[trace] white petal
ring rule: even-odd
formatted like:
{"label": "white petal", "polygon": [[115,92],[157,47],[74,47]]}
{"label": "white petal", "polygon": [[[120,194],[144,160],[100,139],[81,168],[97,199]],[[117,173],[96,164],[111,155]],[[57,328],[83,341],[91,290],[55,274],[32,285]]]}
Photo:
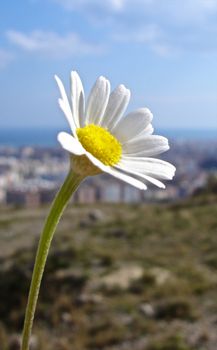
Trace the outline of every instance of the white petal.
{"label": "white petal", "polygon": [[171,164],[165,161],[159,159],[142,157],[133,157],[123,156],[119,164],[118,165],[122,166],[126,166],[129,168],[133,169],[138,172],[143,174],[158,178],[167,179],[172,179],[175,173],[176,168]]}
{"label": "white petal", "polygon": [[85,151],[79,141],[76,139],[71,135],[65,132],[60,132],[57,137],[58,140],[63,148],[69,152],[76,155],[81,155],[85,154]]}
{"label": "white petal", "polygon": [[98,78],[91,91],[87,102],[86,117],[86,124],[96,124],[98,125],[104,114],[108,102],[110,91],[110,85],[109,81],[105,78],[101,76],[101,77]]}
{"label": "white petal", "polygon": [[152,125],[153,124],[149,124],[145,129],[140,135],[141,136],[147,135],[151,135],[154,131],[154,129]]}
{"label": "white petal", "polygon": [[59,99],[59,104],[64,113],[69,124],[73,134],[76,135],[76,127],[75,123],[69,103],[62,81],[55,75],[55,78],[59,88],[62,99]]}
{"label": "white petal", "polygon": [[165,189],[166,187],[162,182],[152,177],[147,175],[142,175],[144,176],[139,175],[139,177],[141,177],[145,179],[155,185],[160,188]]}
{"label": "white petal", "polygon": [[72,114],[73,114],[76,127],[79,128],[80,126],[84,126],[84,92],[82,83],[80,78],[77,72],[72,70],[71,75],[71,90],[72,110]]}
{"label": "white petal", "polygon": [[106,128],[108,128],[111,132],[121,118],[127,107],[130,99],[130,90],[126,89],[127,88],[123,85],[119,85],[111,94],[109,98],[107,107],[105,111],[104,116],[101,122],[101,125]]}
{"label": "white petal", "polygon": [[121,143],[124,143],[128,141],[142,133],[151,122],[153,117],[153,116],[149,109],[145,108],[142,108],[137,110],[130,113],[121,119],[120,121],[113,130],[113,133]]}
{"label": "white petal", "polygon": [[157,186],[157,187],[165,189],[165,185],[160,181],[154,178],[147,175],[142,174],[137,171],[134,170],[134,168],[132,169],[129,167],[121,165],[122,166],[115,166],[119,169],[129,173],[146,180]]}
{"label": "white petal", "polygon": [[142,182],[138,180],[133,177],[127,175],[121,172],[120,172],[113,168],[109,168],[106,172],[115,177],[137,188],[141,190],[146,190],[147,188],[147,186]]}
{"label": "white petal", "polygon": [[147,186],[142,182],[132,177],[122,173],[115,169],[111,167],[105,165],[91,154],[88,152],[86,152],[86,155],[93,164],[101,170],[129,184],[132,185],[137,188],[142,190],[146,190],[147,188]]}
{"label": "white petal", "polygon": [[143,138],[139,137],[135,138],[129,142],[125,143],[123,146],[123,154],[125,155],[136,156],[147,157],[159,154],[164,152],[168,150],[169,146],[167,138],[161,136],[155,135],[150,135]]}
{"label": "white petal", "polygon": [[[137,139],[142,139],[147,136],[153,134],[154,130],[153,126],[151,125],[153,124],[149,124],[141,133],[141,134],[138,135],[131,139],[130,142],[135,140],[135,139],[139,140]],[[123,144],[124,146],[124,143]]]}

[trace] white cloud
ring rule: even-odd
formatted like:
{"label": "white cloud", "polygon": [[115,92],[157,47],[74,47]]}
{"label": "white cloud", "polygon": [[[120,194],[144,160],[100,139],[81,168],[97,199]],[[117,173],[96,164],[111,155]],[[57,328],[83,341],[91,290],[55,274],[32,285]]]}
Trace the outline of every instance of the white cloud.
{"label": "white cloud", "polygon": [[126,32],[127,31],[116,32],[113,36],[113,37],[116,41],[127,42],[145,43],[152,43],[157,40],[162,36],[162,32],[160,28],[156,25],[145,25],[140,28],[135,30],[131,30],[130,33]]}
{"label": "white cloud", "polygon": [[159,56],[164,57],[166,57],[171,56],[175,54],[175,52],[174,48],[167,43],[166,42],[165,34],[161,29],[161,28],[156,25],[147,25],[129,33],[125,31],[119,32],[121,33],[116,33],[113,35],[113,39],[118,42],[129,43],[133,42],[138,44],[145,45],[152,51]]}
{"label": "white cloud", "polygon": [[2,69],[6,67],[13,59],[13,57],[12,53],[4,49],[0,49],[0,69]]}
{"label": "white cloud", "polygon": [[217,1],[215,0],[200,0],[201,4],[205,9],[212,10],[216,10],[217,8]]}
{"label": "white cloud", "polygon": [[90,19],[95,25],[102,26],[104,31],[108,31],[111,40],[122,42],[138,43],[150,48],[157,54],[165,56],[175,53],[187,51],[202,52],[207,53],[217,51],[217,43],[216,39],[217,27],[217,0],[186,0],[182,1],[178,0],[84,0],[46,0],[55,2],[70,11],[79,12]]}
{"label": "white cloud", "polygon": [[98,10],[103,11],[101,10],[110,11],[121,11],[124,9],[126,0],[51,0],[59,4],[68,10],[92,10]]}
{"label": "white cloud", "polygon": [[91,10],[91,9],[97,12],[97,10],[107,12],[116,12],[117,10],[123,13],[130,12],[141,14],[141,12],[145,13],[149,11],[156,14],[161,12],[166,13],[173,14],[174,17],[187,18],[191,17],[193,18],[205,16],[207,12],[212,12],[217,10],[217,0],[184,0],[184,2],[179,0],[114,0],[49,0],[59,4],[65,8],[69,10],[80,10],[82,11]]}
{"label": "white cloud", "polygon": [[26,51],[30,53],[38,53],[44,56],[55,58],[65,58],[82,55],[98,54],[103,52],[103,47],[97,44],[91,44],[81,39],[79,35],[71,32],[63,35],[53,32],[49,32],[37,30],[29,33],[25,33],[13,30],[10,30],[6,32],[7,39],[13,44]]}
{"label": "white cloud", "polygon": [[170,57],[175,55],[176,53],[177,55],[178,50],[173,47],[166,44],[159,44],[155,43],[157,44],[152,44],[151,47],[152,51],[156,53],[158,56],[165,57]]}

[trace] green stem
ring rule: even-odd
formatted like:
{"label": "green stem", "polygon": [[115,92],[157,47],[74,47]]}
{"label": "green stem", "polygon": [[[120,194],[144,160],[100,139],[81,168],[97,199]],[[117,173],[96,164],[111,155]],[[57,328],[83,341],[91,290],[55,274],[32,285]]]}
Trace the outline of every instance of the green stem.
{"label": "green stem", "polygon": [[64,182],[61,188],[57,194],[55,198],[48,216],[40,239],[36,256],[34,268],[32,278],[26,310],[23,332],[22,345],[21,350],[28,350],[35,311],[41,282],[47,258],[50,246],[56,227],[67,204],[70,198],[73,193],[77,188],[83,179],[84,178],[70,171]]}

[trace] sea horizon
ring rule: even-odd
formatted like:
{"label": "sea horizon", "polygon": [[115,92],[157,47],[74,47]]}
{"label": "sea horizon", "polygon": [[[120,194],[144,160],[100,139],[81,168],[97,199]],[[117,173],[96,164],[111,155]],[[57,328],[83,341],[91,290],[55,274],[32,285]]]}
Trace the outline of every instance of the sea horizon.
{"label": "sea horizon", "polygon": [[[59,131],[64,131],[63,127],[57,128],[42,127],[14,128],[5,127],[0,129],[0,146],[10,146],[14,147],[31,146],[44,146],[53,147],[58,146],[57,135]],[[194,141],[198,140],[205,141],[217,141],[217,129],[204,129],[182,128],[155,128],[154,134],[162,135],[168,138],[172,141]]]}

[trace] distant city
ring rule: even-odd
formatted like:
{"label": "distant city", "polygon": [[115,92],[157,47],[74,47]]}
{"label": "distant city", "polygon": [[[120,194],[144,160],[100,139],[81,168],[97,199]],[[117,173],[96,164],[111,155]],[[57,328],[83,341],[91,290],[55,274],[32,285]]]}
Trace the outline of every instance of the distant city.
{"label": "distant city", "polygon": [[[166,190],[159,189],[150,184],[148,191],[141,191],[134,188],[105,174],[92,177],[86,179],[73,198],[73,202],[80,203],[111,202],[115,203],[166,202],[176,201],[189,196],[205,185],[210,175],[217,173],[217,140],[201,140],[197,139],[191,140],[178,140],[170,142],[171,148],[163,158],[171,162],[178,168],[174,180],[165,182],[166,186]],[[21,206],[36,207],[51,202],[64,179],[68,170],[69,164],[69,159],[68,154],[59,147],[37,146],[12,146],[6,145],[0,147],[0,205],[5,206]]]}

